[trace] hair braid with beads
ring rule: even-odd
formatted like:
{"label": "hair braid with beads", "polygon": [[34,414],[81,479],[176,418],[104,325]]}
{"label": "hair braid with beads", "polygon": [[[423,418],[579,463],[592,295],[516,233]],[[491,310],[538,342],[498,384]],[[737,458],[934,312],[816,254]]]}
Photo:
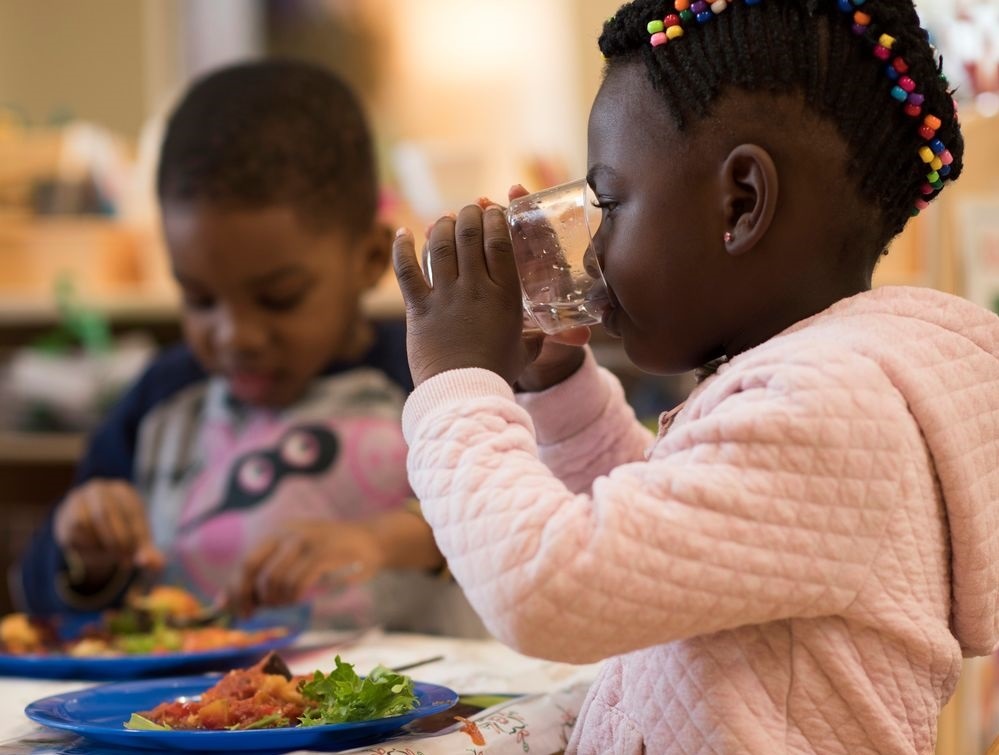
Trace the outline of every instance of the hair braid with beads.
{"label": "hair braid with beads", "polygon": [[[686,23],[684,36],[661,45],[650,44],[649,23],[675,13],[682,3],[660,0],[635,0],[621,7],[606,23],[598,43],[609,67],[628,60],[641,60],[655,89],[661,94],[681,131],[704,116],[728,85],[749,91],[779,92],[797,89],[816,113],[834,123],[848,147],[850,173],[857,178],[860,195],[880,208],[884,219],[883,244],[901,231],[911,216],[942,189],[943,177],[930,186],[927,179],[928,163],[918,157],[930,140],[919,133],[923,115],[931,114],[941,121],[932,137],[946,147],[949,163],[941,175],[952,181],[961,174],[963,143],[952,95],[911,0],[730,0],[704,23]],[[919,118],[907,113],[897,97],[898,74],[888,70],[896,58],[905,59],[905,75],[917,84],[921,103]],[[893,37],[888,60],[871,54],[883,34]],[[851,20],[855,10],[871,17],[868,26],[859,26]]]}

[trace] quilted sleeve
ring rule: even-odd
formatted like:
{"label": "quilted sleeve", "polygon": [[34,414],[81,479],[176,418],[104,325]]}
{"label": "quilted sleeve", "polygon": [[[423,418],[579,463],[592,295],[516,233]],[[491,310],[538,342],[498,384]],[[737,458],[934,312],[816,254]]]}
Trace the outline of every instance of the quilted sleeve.
{"label": "quilted sleeve", "polygon": [[586,662],[685,637],[791,617],[810,617],[843,612],[857,595],[872,562],[889,515],[916,482],[916,459],[926,452],[904,402],[877,365],[859,356],[828,354],[815,363],[751,365],[719,375],[689,404],[683,420],[657,446],[648,461],[625,464],[593,482],[591,494],[574,494],[537,459],[531,420],[499,377],[480,369],[441,374],[419,387],[404,412],[404,427],[410,446],[409,477],[453,573],[493,634],[524,653],[569,662]]}
{"label": "quilted sleeve", "polygon": [[535,429],[539,457],[572,492],[588,491],[595,478],[624,463],[643,459],[653,441],[652,433],[638,422],[632,409],[626,402],[621,384],[610,372],[598,366],[588,348],[585,359],[580,369],[568,379],[543,392],[516,394],[517,403],[530,413]]}

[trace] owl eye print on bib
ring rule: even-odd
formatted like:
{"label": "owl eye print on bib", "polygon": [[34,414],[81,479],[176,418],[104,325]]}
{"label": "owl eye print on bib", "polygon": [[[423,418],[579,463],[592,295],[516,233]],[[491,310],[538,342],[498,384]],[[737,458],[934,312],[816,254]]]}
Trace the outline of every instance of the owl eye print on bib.
{"label": "owl eye print on bib", "polygon": [[223,496],[214,508],[182,523],[179,532],[181,536],[228,512],[253,509],[265,503],[285,479],[295,475],[316,476],[327,472],[337,457],[339,450],[339,441],[329,428],[320,426],[301,426],[292,429],[273,447],[245,454],[233,467]]}
{"label": "owl eye print on bib", "polygon": [[399,505],[410,493],[405,474],[405,448],[395,423],[381,418],[357,417],[338,420],[327,424],[311,423],[292,426],[273,438],[241,438],[240,447],[229,463],[207,463],[196,483],[192,485],[177,528],[176,553],[201,592],[211,595],[227,583],[235,566],[257,544],[298,520],[357,520]]}

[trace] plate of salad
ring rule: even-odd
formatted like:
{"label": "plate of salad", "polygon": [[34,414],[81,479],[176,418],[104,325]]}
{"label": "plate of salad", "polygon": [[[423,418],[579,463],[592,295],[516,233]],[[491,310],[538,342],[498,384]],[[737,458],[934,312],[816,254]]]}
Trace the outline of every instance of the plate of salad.
{"label": "plate of salad", "polygon": [[178,588],[161,587],[119,609],[88,616],[31,616],[24,614],[9,614],[0,618],[0,675],[31,677],[115,680],[140,678],[145,676],[225,669],[252,663],[272,650],[289,646],[304,629],[308,618],[298,615],[260,616],[240,622],[203,606],[190,594]]}
{"label": "plate of salad", "polygon": [[458,695],[447,687],[419,682],[380,666],[362,678],[337,655],[332,671],[293,676],[280,658],[271,653],[253,667],[215,674],[112,683],[44,698],[28,705],[24,712],[32,720],[47,727],[73,732],[93,742],[135,750],[146,749],[250,752],[357,746],[385,738],[415,719],[447,711],[457,703]]}

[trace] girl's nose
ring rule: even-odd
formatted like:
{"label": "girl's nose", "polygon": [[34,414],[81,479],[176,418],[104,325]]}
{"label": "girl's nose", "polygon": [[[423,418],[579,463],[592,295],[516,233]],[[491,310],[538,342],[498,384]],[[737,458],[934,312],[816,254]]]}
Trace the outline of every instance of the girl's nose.
{"label": "girl's nose", "polygon": [[594,240],[588,247],[584,253],[583,262],[584,268],[587,274],[592,278],[597,278],[601,277],[601,263],[595,242]]}

